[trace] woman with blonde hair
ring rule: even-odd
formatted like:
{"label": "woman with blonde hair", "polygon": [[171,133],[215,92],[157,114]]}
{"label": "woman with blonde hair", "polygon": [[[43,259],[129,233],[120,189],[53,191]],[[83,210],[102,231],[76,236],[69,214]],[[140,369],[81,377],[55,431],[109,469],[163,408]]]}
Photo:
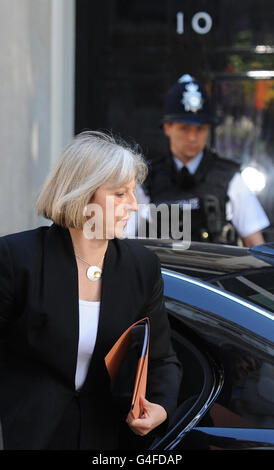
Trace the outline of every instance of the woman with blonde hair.
{"label": "woman with blonde hair", "polygon": [[[134,240],[124,239],[124,231],[131,212],[138,210],[134,193],[135,183],[142,183],[147,173],[146,163],[138,152],[111,136],[97,132],[84,132],[75,137],[64,150],[43,187],[37,202],[37,212],[52,221],[52,225],[5,236],[0,238],[0,328],[1,336],[0,373],[1,377],[0,398],[0,417],[2,424],[4,449],[116,449],[118,445],[118,429],[124,419],[135,434],[144,436],[164,422],[175,407],[180,379],[180,367],[170,343],[169,325],[163,302],[163,285],[158,257]],[[141,398],[142,416],[135,419],[129,409],[126,416],[122,416],[115,404],[104,359],[109,350],[126,329],[144,316],[149,317],[151,330],[147,392],[147,396]]]}

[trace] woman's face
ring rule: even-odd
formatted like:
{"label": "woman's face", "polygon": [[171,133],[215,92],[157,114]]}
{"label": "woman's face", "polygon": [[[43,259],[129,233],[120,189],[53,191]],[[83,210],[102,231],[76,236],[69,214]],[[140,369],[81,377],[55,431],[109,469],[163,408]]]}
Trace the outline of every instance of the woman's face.
{"label": "woman's face", "polygon": [[138,205],[134,194],[135,186],[135,178],[127,184],[114,188],[112,182],[108,182],[98,188],[87,207],[89,219],[88,220],[84,227],[84,231],[85,235],[92,234],[87,238],[99,238],[103,239],[122,238],[124,235],[124,231],[132,211],[138,211]]}

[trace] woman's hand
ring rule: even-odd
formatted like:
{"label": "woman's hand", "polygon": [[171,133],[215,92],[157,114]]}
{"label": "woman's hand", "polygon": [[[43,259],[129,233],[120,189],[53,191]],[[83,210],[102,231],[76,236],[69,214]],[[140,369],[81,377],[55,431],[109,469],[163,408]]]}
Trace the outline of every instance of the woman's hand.
{"label": "woman's hand", "polygon": [[129,426],[135,434],[142,436],[145,435],[165,421],[167,417],[167,413],[165,409],[160,405],[150,402],[143,397],[140,397],[140,405],[143,412],[140,418],[136,419],[133,416],[131,410],[128,414],[126,421]]}

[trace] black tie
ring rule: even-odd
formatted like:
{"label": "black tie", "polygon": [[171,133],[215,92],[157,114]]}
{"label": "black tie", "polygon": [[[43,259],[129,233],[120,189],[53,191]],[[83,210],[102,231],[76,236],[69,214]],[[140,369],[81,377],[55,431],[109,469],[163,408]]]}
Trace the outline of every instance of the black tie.
{"label": "black tie", "polygon": [[178,178],[177,178],[179,186],[183,189],[189,189],[193,187],[195,183],[195,180],[193,175],[189,173],[189,171],[185,165],[180,171],[178,174]]}

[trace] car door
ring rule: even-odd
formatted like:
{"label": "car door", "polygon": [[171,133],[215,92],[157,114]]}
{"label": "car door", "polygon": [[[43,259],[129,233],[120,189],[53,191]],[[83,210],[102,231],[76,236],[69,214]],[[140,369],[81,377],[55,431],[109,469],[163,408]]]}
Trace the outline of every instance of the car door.
{"label": "car door", "polygon": [[155,441],[152,448],[174,449],[195,448],[227,449],[244,448],[274,448],[274,380],[273,316],[268,312],[210,285],[163,269],[165,285],[166,306],[169,313],[173,336],[173,344],[182,363],[184,372],[177,411],[165,436]]}

